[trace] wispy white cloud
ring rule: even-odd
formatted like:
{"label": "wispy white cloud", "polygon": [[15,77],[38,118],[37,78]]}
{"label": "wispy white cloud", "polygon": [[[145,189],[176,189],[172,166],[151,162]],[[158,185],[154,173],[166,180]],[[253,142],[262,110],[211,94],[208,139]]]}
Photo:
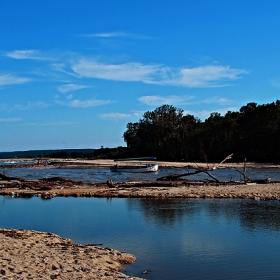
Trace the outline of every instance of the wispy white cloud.
{"label": "wispy white cloud", "polygon": [[4,74],[6,75],[0,75],[0,86],[11,85],[17,84],[21,84],[29,82],[30,80],[29,78],[21,77],[9,74]]}
{"label": "wispy white cloud", "polygon": [[6,123],[15,122],[19,122],[23,119],[19,118],[0,118],[0,123],[4,123],[5,122]]}
{"label": "wispy white cloud", "polygon": [[180,105],[189,104],[189,101],[193,99],[195,97],[191,96],[177,96],[173,95],[167,96],[161,96],[156,95],[152,96],[143,96],[138,99],[141,102],[147,105],[152,106],[159,106],[165,104]]}
{"label": "wispy white cloud", "polygon": [[153,83],[153,81],[157,75],[163,75],[164,68],[162,68],[158,65],[146,65],[139,63],[110,64],[100,63],[94,60],[81,59],[80,61],[72,66],[73,71],[83,77],[102,79],[118,81],[135,82]]}
{"label": "wispy white cloud", "polygon": [[109,113],[105,114],[101,114],[100,115],[99,114],[100,118],[105,119],[117,121],[124,119],[130,118],[131,116],[131,114],[117,113]]}
{"label": "wispy white cloud", "polygon": [[242,69],[236,69],[229,66],[215,65],[207,65],[198,67],[190,68],[184,68],[176,72],[170,74],[171,79],[163,80],[164,85],[165,84],[177,86],[196,87],[204,88],[202,87],[216,87],[229,86],[228,82],[240,79],[242,74],[248,74],[248,72]]}
{"label": "wispy white cloud", "polygon": [[75,91],[86,88],[90,87],[89,86],[83,85],[74,84],[70,83],[71,84],[66,84],[58,87],[57,90],[60,92],[65,93]]}
{"label": "wispy white cloud", "polygon": [[12,109],[15,110],[24,110],[37,109],[46,108],[50,106],[49,104],[43,101],[39,101],[35,102],[28,102],[25,104],[15,104]]}
{"label": "wispy white cloud", "polygon": [[52,63],[50,66],[51,70],[54,70],[52,71],[63,73],[70,76],[78,77],[79,75],[75,73],[70,69],[69,71],[68,66],[68,65],[65,61],[65,63]]}
{"label": "wispy white cloud", "polygon": [[233,104],[233,101],[230,99],[226,98],[222,98],[214,96],[215,97],[213,97],[203,100],[203,102],[209,104],[213,104],[217,103],[222,106],[227,105]]}
{"label": "wispy white cloud", "polygon": [[129,33],[123,32],[105,32],[103,33],[95,33],[82,35],[82,36],[87,37],[100,37],[102,38],[123,37],[129,36]]}
{"label": "wispy white cloud", "polygon": [[[87,58],[76,59],[79,54],[69,54],[62,55],[57,55],[57,62],[50,65],[48,70],[49,75],[59,72],[72,77],[79,78],[84,78],[102,79],[114,81],[131,82],[139,82],[156,85],[185,87],[194,88],[205,88],[222,87],[231,85],[233,81],[240,79],[246,74],[249,74],[247,70],[233,68],[229,66],[219,65],[205,65],[197,67],[189,67],[177,68],[168,66],[161,64],[146,64],[138,62],[114,63],[101,62],[97,59]],[[16,59],[29,59],[38,60],[49,59],[46,55],[35,50],[17,50],[5,53],[7,56]],[[28,82],[30,79],[7,74],[0,76],[0,85],[12,84]],[[58,87],[58,91],[65,93],[71,91],[78,90],[87,87],[71,81],[68,84]],[[95,34],[95,36],[105,37],[124,36],[128,34],[122,32],[114,32],[110,33],[105,33]],[[53,72],[49,72],[50,68]]]}
{"label": "wispy white cloud", "polygon": [[15,51],[8,52],[7,51],[6,56],[14,59],[23,59],[40,60],[53,60],[53,58],[48,57],[41,54],[39,51],[35,50],[13,50]]}
{"label": "wispy white cloud", "polygon": [[178,69],[156,64],[145,64],[134,62],[119,64],[109,64],[103,63],[90,59],[82,59],[72,65],[72,70],[81,77],[84,77],[129,82],[140,82],[152,84],[200,88],[209,87],[221,87],[230,85],[230,82],[241,78],[243,74],[247,74],[248,72],[242,69],[236,69],[229,66],[215,65],[207,65],[198,67]]}
{"label": "wispy white cloud", "polygon": [[72,99],[74,100],[64,101],[56,100],[56,103],[63,106],[78,108],[86,108],[100,106],[112,103],[112,101],[111,100],[107,100],[93,99],[84,100]]}
{"label": "wispy white cloud", "polygon": [[121,38],[127,38],[142,40],[152,40],[156,38],[152,37],[151,37],[144,35],[133,33],[126,32],[120,31],[116,31],[114,32],[104,32],[100,33],[84,34],[81,36],[86,37],[92,37],[104,39]]}

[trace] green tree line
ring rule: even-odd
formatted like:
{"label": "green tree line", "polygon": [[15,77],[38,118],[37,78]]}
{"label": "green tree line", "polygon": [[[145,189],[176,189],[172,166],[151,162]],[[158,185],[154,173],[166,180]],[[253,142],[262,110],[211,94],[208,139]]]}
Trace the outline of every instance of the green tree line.
{"label": "green tree line", "polygon": [[192,115],[188,114],[185,115],[183,110],[170,105],[163,105],[152,111],[145,112],[140,120],[134,123],[129,122],[123,135],[125,141],[129,152],[130,156],[157,156],[158,160],[181,161],[195,161],[216,162],[222,159],[233,152],[235,161],[242,161],[246,158],[247,160],[261,162],[280,162],[280,101],[278,100],[269,104],[259,105],[253,102],[241,107],[237,112],[228,111],[224,116],[217,112],[211,113],[209,117],[203,121]]}

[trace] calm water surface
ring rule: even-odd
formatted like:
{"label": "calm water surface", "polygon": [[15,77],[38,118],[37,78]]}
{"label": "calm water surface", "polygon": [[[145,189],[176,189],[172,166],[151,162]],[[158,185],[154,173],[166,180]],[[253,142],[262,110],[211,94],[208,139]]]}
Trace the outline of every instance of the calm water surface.
{"label": "calm water surface", "polygon": [[[233,200],[226,199],[222,200],[183,199],[157,200],[116,198],[112,199],[84,198],[54,198],[50,200],[43,200],[35,197],[30,199],[0,197],[0,227],[33,229],[55,233],[81,243],[100,243],[105,247],[109,247],[134,254],[137,258],[136,263],[125,267],[125,274],[154,279],[279,279],[280,272],[279,259],[280,245],[280,203],[275,201]],[[152,273],[143,275],[142,272],[151,268]]]}
{"label": "calm water surface", "polygon": [[[109,168],[81,168],[79,169],[69,168],[4,168],[0,169],[0,173],[6,172],[10,176],[15,176],[28,179],[36,179],[54,177],[58,176],[72,179],[78,181],[82,181],[88,183],[100,183],[105,182],[109,179],[111,179],[115,182],[142,181],[156,180],[157,178],[173,174],[180,174],[188,172],[183,168],[166,168],[160,167],[159,172],[134,174],[132,173],[127,173],[111,172]],[[280,181],[280,169],[248,169],[246,173],[249,178],[253,180],[261,180],[269,178],[273,181]],[[238,181],[243,180],[243,176],[234,169],[218,169],[211,172],[211,174],[221,181],[230,181],[228,180]],[[211,179],[208,175],[201,173],[194,176],[189,176],[183,177],[183,179],[198,180]],[[188,171],[192,173],[192,170]]]}

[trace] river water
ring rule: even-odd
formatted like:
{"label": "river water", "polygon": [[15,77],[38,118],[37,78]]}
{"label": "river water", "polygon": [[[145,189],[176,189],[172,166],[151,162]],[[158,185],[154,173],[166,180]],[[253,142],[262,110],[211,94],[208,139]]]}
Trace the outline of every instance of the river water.
{"label": "river water", "polygon": [[[101,244],[105,247],[109,247],[134,254],[137,258],[136,263],[125,267],[125,274],[151,279],[256,279],[279,279],[280,271],[279,261],[280,243],[280,202],[274,201],[235,200],[225,199],[216,200],[192,199],[179,199],[159,200],[116,198],[112,199],[100,198],[67,198],[57,197],[50,200],[45,200],[35,197],[29,199],[5,197],[0,197],[0,227],[9,228],[23,228],[56,233],[66,238],[70,238],[75,242]],[[0,172],[12,176],[34,179],[58,176],[91,183],[104,182],[109,178],[116,182],[155,180],[160,177],[170,174],[187,172],[179,168],[161,168],[159,172],[148,174],[124,174],[110,172],[109,168],[95,168],[67,169],[53,168],[47,169],[15,168],[3,168]],[[264,170],[247,170],[247,176],[254,180],[269,178],[274,181],[280,180],[279,169],[268,169]],[[220,169],[211,173],[221,180],[241,180],[240,174],[233,169]],[[208,178],[204,173],[199,175],[185,178],[196,180]],[[151,270],[150,274],[141,274],[147,270]]]}
{"label": "river water", "polygon": [[[134,254],[138,258],[135,264],[124,267],[124,273],[148,279],[178,280],[183,279],[279,279],[280,271],[279,261],[280,243],[280,203],[276,201],[268,201],[217,199],[176,199],[162,200],[115,198],[111,199],[101,198],[69,198],[57,197],[50,200],[45,200],[35,197],[29,199],[5,197],[1,196],[0,201],[0,227],[31,229],[55,233],[83,244],[89,243],[100,244],[104,247],[109,247]],[[151,270],[150,274],[141,274],[147,270]]]}
{"label": "river water", "polygon": [[[193,172],[194,170],[187,170],[183,168],[168,168],[160,167],[159,172],[143,173],[127,173],[111,172],[109,168],[4,168],[0,169],[0,173],[6,173],[6,175],[19,177],[27,179],[37,179],[53,177],[64,177],[78,181],[81,181],[87,183],[101,183],[105,182],[109,179],[111,179],[115,182],[144,181],[156,180],[158,178],[173,174],[182,174],[188,172]],[[280,181],[280,169],[247,169],[246,175],[252,180],[262,180],[269,178],[273,181]],[[238,181],[243,180],[243,175],[242,175],[234,169],[218,169],[211,172],[211,174],[221,181],[231,181],[229,180]],[[186,176],[182,179],[199,180],[212,179],[205,173],[200,173],[193,176]]]}

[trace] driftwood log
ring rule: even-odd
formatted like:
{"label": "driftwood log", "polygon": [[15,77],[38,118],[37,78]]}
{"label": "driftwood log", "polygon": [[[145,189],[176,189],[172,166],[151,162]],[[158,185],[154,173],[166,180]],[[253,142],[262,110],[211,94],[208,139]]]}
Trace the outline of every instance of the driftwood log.
{"label": "driftwood log", "polygon": [[[186,169],[192,169],[196,170],[192,172],[188,171],[184,173],[178,174],[171,174],[163,177],[157,178],[157,180],[162,181],[175,181],[181,178],[181,177],[185,177],[195,175],[200,173],[204,173],[206,174],[217,183],[222,183],[220,184],[229,183],[234,183],[230,180],[229,182],[222,182],[214,176],[210,172],[219,168],[219,166],[225,162],[227,160],[232,158],[233,154],[228,155],[224,160],[217,164],[212,167],[209,167],[205,168],[197,166],[192,166],[190,165],[186,166]],[[269,183],[271,178],[267,178],[263,180],[260,180],[254,181],[247,176],[246,171],[246,160],[245,158],[244,163],[243,171],[236,169],[235,170],[242,175],[244,181],[240,181],[244,183],[244,184],[249,183]]]}
{"label": "driftwood log", "polygon": [[232,153],[223,160],[219,163],[215,165],[212,167],[202,168],[204,167],[194,166],[189,165],[185,168],[189,169],[193,169],[196,171],[190,172],[189,171],[181,174],[173,174],[166,176],[158,178],[157,179],[157,180],[162,181],[172,181],[177,180],[182,177],[190,176],[195,175],[200,173],[204,173],[206,174],[217,183],[221,183],[219,179],[218,179],[210,173],[212,171],[218,169],[219,166],[229,159],[231,159],[233,155]]}

